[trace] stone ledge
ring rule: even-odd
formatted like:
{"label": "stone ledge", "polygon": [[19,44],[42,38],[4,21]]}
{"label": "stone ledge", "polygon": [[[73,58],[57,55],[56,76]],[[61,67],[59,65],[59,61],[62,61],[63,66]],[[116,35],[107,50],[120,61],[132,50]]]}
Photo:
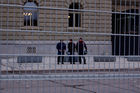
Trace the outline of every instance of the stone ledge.
{"label": "stone ledge", "polygon": [[42,57],[40,56],[18,56],[17,59],[17,63],[41,63],[42,61]]}
{"label": "stone ledge", "polygon": [[[0,40],[2,46],[3,45],[8,45],[6,44],[11,45],[20,45],[18,44],[23,45],[28,45],[26,44],[33,45],[41,45],[39,44],[44,45],[48,45],[48,44],[52,45],[56,45],[59,41],[51,41],[47,40],[49,41],[40,40],[42,41],[36,40],[33,41],[29,40],[24,41],[26,40],[7,40],[9,41],[4,40]],[[87,45],[111,45],[111,41],[85,41]],[[64,42],[67,44],[67,43],[66,39]],[[78,41],[74,41],[75,43]]]}
{"label": "stone ledge", "polygon": [[132,62],[137,61],[135,62],[140,62],[140,57],[126,57],[128,62]]}
{"label": "stone ledge", "polygon": [[[17,63],[41,63],[42,61],[42,57],[40,56],[18,56],[17,59]],[[73,58],[73,62],[79,62],[78,57],[79,56],[74,56]],[[65,56],[64,58],[64,62],[69,62],[69,56]]]}
{"label": "stone ledge", "polygon": [[94,62],[115,62],[116,61],[116,57],[107,57],[97,56],[95,57],[94,58]]}

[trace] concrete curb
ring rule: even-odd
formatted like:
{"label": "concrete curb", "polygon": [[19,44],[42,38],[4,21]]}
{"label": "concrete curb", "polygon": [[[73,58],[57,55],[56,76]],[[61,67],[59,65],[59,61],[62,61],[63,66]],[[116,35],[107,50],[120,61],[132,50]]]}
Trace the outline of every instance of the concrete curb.
{"label": "concrete curb", "polygon": [[63,69],[49,70],[25,70],[27,71],[23,70],[19,70],[5,71],[1,71],[2,74],[42,74],[57,73],[65,73],[72,72],[70,73],[75,72],[123,72],[136,71],[140,71],[140,68],[133,68],[135,69],[127,68],[123,68],[125,69],[119,68],[121,69]]}

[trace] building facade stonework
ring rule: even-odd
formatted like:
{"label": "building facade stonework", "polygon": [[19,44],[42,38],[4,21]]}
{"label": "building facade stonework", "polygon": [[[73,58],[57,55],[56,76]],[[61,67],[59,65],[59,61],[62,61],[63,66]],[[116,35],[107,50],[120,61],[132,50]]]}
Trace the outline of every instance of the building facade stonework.
{"label": "building facade stonework", "polygon": [[[69,39],[73,38],[76,43],[81,36],[84,39],[87,44],[89,50],[89,54],[101,55],[112,54],[112,43],[111,39],[112,29],[112,15],[114,11],[117,12],[123,11],[123,10],[127,9],[129,10],[131,8],[138,9],[139,5],[135,5],[135,2],[130,8],[129,4],[127,5],[122,5],[122,7],[120,10],[119,2],[115,2],[118,0],[8,0],[10,1],[5,0],[1,0],[0,3],[0,39],[2,43],[0,47],[2,49],[2,53],[18,53],[22,54],[23,53],[27,53],[27,48],[30,47],[36,47],[36,53],[45,54],[54,54],[56,53],[55,46],[57,42],[61,39],[63,39],[67,44]],[[35,2],[36,6],[27,6],[30,5],[34,5]],[[33,16],[36,12],[36,17],[35,15],[33,19]],[[26,18],[29,22],[25,21]],[[9,51],[7,51],[7,48],[9,48]],[[50,51],[50,48],[52,48],[52,51]],[[71,21],[71,17],[73,17],[72,19]],[[29,18],[30,20],[27,19]],[[37,25],[32,25],[35,24]]]}

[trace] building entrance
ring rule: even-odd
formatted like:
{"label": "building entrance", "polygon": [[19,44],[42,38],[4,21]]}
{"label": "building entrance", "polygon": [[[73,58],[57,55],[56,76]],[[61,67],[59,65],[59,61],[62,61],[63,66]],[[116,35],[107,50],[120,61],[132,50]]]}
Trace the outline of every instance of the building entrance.
{"label": "building entrance", "polygon": [[112,17],[112,34],[113,32],[112,39],[112,51],[113,55],[137,55],[139,54],[138,50],[139,52],[139,35],[138,37],[139,31],[138,33],[139,27],[139,21],[138,10],[136,9],[130,9],[132,10],[123,11],[119,14],[113,14]]}

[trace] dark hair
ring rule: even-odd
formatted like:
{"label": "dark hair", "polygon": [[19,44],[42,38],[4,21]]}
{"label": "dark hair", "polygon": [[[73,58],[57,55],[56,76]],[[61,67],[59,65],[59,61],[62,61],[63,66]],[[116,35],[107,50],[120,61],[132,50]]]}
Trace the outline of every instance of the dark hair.
{"label": "dark hair", "polygon": [[60,39],[60,41],[63,41],[63,39]]}
{"label": "dark hair", "polygon": [[70,41],[73,41],[71,38]]}
{"label": "dark hair", "polygon": [[81,40],[83,39],[81,38],[80,38]]}

